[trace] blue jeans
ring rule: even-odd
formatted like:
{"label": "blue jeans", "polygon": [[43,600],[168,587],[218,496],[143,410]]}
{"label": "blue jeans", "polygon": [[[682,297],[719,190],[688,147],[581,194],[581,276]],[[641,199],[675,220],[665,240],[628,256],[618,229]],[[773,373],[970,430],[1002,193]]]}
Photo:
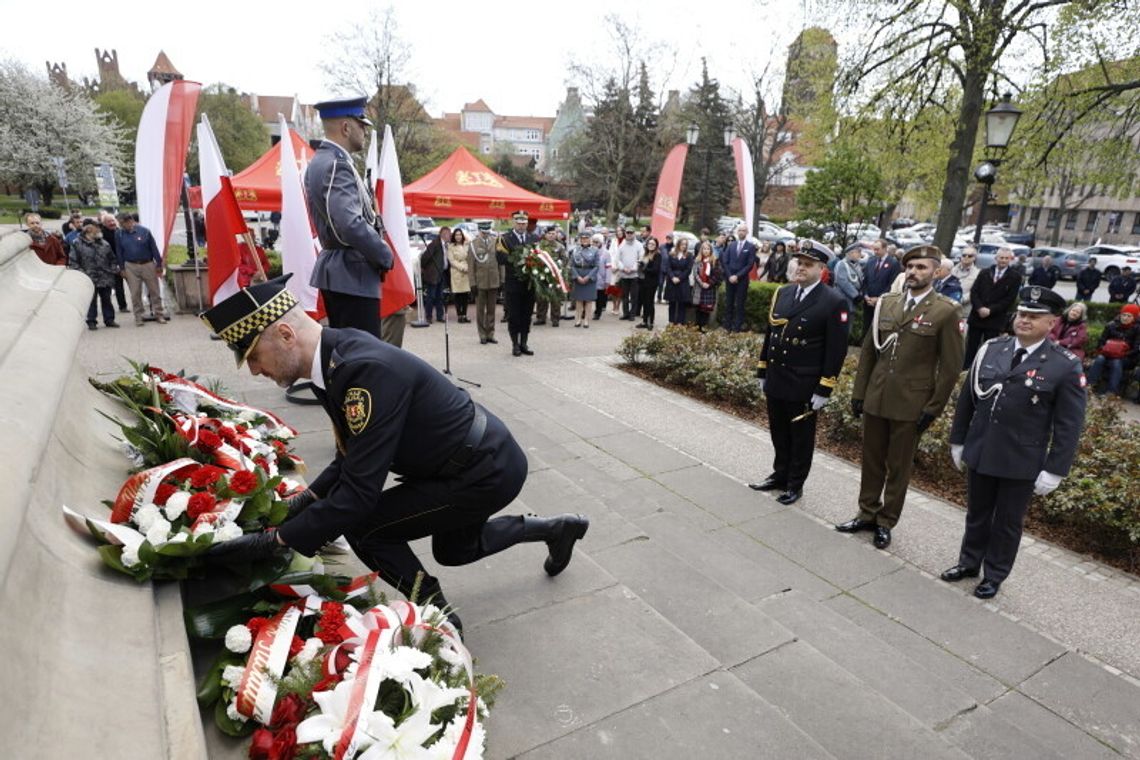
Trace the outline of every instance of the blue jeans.
{"label": "blue jeans", "polygon": [[1107,364],[1108,372],[1108,392],[1119,394],[1123,372],[1123,359],[1108,359],[1102,355],[1096,358],[1089,370],[1087,380],[1094,389],[1099,382]]}
{"label": "blue jeans", "polygon": [[435,317],[436,321],[443,321],[445,317],[443,297],[443,282],[441,281],[433,284],[429,283],[424,284],[425,312],[426,318],[431,322],[434,307]]}

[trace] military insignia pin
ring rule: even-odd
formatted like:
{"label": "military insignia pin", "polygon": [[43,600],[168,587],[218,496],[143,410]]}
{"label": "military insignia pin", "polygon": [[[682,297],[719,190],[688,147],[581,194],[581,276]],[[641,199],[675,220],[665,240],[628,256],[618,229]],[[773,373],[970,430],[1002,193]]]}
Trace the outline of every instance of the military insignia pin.
{"label": "military insignia pin", "polygon": [[371,413],[371,397],[369,391],[354,386],[345,393],[343,411],[346,423],[351,433],[357,435],[364,430],[369,421]]}
{"label": "military insignia pin", "polygon": [[1041,294],[1041,288],[1037,286],[1033,286],[1030,291],[1031,300],[1036,302],[1040,300]]}

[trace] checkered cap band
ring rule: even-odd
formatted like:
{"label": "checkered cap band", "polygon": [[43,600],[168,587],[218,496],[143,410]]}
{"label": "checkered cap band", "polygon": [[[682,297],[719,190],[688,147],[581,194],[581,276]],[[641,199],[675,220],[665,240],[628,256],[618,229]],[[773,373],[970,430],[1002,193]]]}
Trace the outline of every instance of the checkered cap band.
{"label": "checkered cap band", "polygon": [[243,349],[249,346],[253,338],[299,303],[288,289],[282,289],[265,303],[252,312],[230,325],[219,330],[218,335],[235,350]]}

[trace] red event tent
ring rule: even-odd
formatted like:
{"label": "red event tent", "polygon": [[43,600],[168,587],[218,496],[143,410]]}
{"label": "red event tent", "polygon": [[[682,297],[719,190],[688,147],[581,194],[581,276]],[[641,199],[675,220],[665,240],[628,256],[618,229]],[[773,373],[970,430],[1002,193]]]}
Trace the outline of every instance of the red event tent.
{"label": "red event tent", "polygon": [[[233,176],[231,180],[238,203],[243,210],[264,211],[281,211],[280,141],[243,171]],[[298,165],[302,173],[315,152],[296,131],[290,129],[289,132]],[[200,187],[190,187],[190,200],[192,208],[202,208]]]}
{"label": "red event tent", "polygon": [[569,219],[570,202],[547,197],[522,189],[494,172],[461,146],[456,150],[434,170],[404,188],[405,204],[409,213],[431,216],[471,218],[478,217],[507,217],[517,210],[524,210],[532,217],[546,219]]}

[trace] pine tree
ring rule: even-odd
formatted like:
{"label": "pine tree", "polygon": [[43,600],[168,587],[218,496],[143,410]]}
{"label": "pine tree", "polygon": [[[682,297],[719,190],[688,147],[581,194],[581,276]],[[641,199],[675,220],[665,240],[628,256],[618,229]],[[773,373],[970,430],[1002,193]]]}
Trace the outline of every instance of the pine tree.
{"label": "pine tree", "polygon": [[736,181],[731,149],[724,145],[723,134],[732,121],[728,102],[721,96],[719,82],[709,76],[706,59],[702,59],[701,81],[691,89],[686,108],[689,123],[697,125],[701,131],[698,143],[690,149],[686,163],[682,193],[684,216],[698,227],[713,229],[715,221],[728,207]]}

